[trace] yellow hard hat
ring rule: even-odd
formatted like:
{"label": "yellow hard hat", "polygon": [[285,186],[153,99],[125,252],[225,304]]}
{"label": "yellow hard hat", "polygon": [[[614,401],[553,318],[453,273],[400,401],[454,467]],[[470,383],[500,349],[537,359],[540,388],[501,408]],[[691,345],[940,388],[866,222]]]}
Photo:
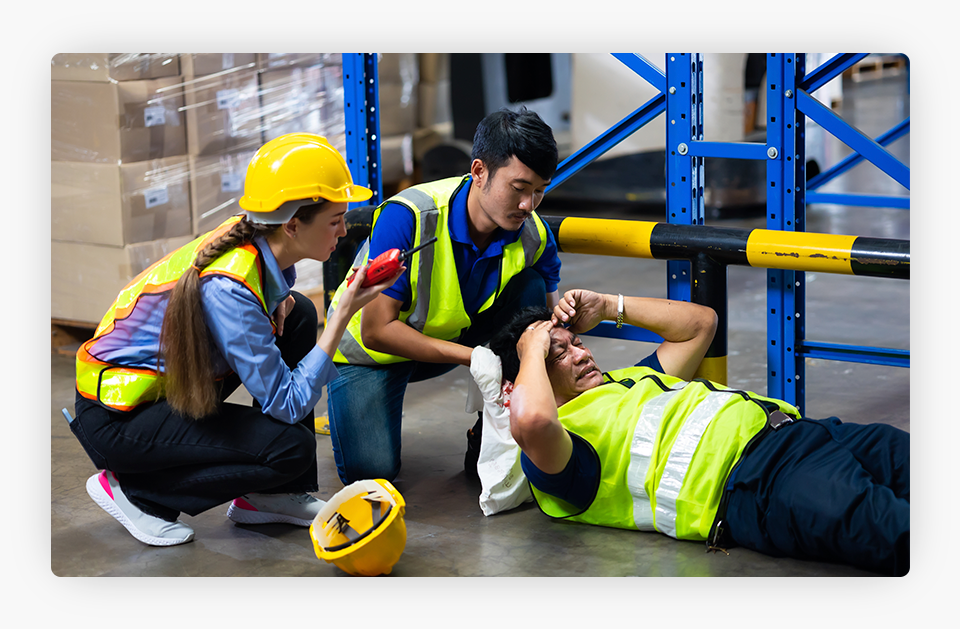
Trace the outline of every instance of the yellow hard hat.
{"label": "yellow hard hat", "polygon": [[334,202],[359,202],[372,198],[372,190],[354,184],[345,159],[323,136],[307,133],[291,133],[276,138],[263,145],[255,154],[247,168],[243,195],[238,203],[249,219],[259,223],[278,224],[288,222],[300,206],[325,199]]}
{"label": "yellow hard hat", "polygon": [[404,520],[405,501],[391,483],[383,479],[357,481],[337,492],[315,517],[309,529],[317,557],[355,576],[375,576],[389,573],[404,551],[406,540],[406,528]]}

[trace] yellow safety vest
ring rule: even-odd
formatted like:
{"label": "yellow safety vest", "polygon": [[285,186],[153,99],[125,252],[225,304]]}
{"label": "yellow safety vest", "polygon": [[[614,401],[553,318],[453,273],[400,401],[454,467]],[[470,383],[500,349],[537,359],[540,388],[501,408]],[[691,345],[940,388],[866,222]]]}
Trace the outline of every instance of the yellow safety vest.
{"label": "yellow safety vest", "polygon": [[606,373],[608,382],[579,395],[559,409],[559,420],[567,430],[583,438],[595,449],[600,461],[600,478],[595,498],[585,510],[579,510],[564,501],[531,488],[540,508],[548,515],[603,526],[661,532],[677,539],[706,540],[713,524],[726,480],[750,440],[765,427],[769,411],[778,409],[797,419],[800,415],[796,408],[784,402],[699,379],[689,382],[640,366]]}
{"label": "yellow safety vest", "polygon": [[[448,226],[450,202],[462,185],[469,181],[469,176],[449,178],[411,187],[399,193],[379,206],[374,212],[373,229],[386,202],[398,202],[411,210],[415,219],[413,248],[435,236],[438,241],[413,255],[406,263],[410,280],[411,300],[408,309],[400,311],[399,320],[425,335],[442,340],[456,340],[472,323],[463,303]],[[544,250],[547,240],[546,225],[536,213],[532,213],[516,241],[504,246],[498,288],[486,296],[479,313],[490,307],[512,278],[526,268],[535,264]],[[351,318],[334,357],[334,362],[367,365],[390,364],[410,359],[372,350],[364,346],[361,337],[361,310]],[[353,267],[363,266],[368,259],[369,238],[357,254]],[[345,279],[334,294],[328,316],[334,312],[346,285]]]}
{"label": "yellow safety vest", "polygon": [[[128,411],[142,403],[156,401],[164,396],[164,376],[155,369],[134,368],[102,361],[97,358],[97,345],[116,332],[116,323],[128,317],[139,306],[144,308],[139,299],[141,295],[165,293],[172,290],[181,276],[192,264],[203,247],[231,229],[241,218],[235,215],[218,227],[169,254],[143,271],[124,288],[101,320],[92,338],[80,346],[76,360],[77,388],[81,395],[114,410]],[[262,286],[262,262],[257,248],[250,243],[230,250],[218,258],[203,270],[199,276],[222,275],[236,280],[252,291],[266,311],[267,307]]]}

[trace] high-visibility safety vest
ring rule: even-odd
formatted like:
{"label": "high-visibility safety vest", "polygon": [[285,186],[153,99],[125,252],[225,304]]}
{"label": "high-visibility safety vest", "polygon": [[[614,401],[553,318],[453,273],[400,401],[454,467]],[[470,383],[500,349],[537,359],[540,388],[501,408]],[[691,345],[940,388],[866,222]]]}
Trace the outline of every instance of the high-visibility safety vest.
{"label": "high-visibility safety vest", "polygon": [[[402,191],[379,206],[374,212],[373,229],[386,202],[397,202],[411,210],[415,220],[413,248],[435,236],[438,240],[432,245],[414,253],[406,263],[410,280],[411,298],[408,309],[400,311],[399,320],[425,335],[438,339],[455,341],[472,323],[463,303],[448,224],[450,202],[460,188],[469,181],[469,176],[449,178],[415,186]],[[491,306],[512,278],[526,268],[535,264],[543,252],[547,241],[546,225],[535,212],[526,219],[518,240],[503,247],[499,281],[496,290],[487,295],[478,312],[482,312]],[[361,310],[351,318],[334,357],[334,362],[364,365],[391,364],[410,359],[372,350],[363,345],[361,337]],[[360,267],[368,260],[369,238],[357,254],[353,266]],[[328,312],[333,313],[346,286],[345,279],[338,288],[331,302]]]}
{"label": "high-visibility safety vest", "polygon": [[710,533],[727,479],[750,440],[766,426],[768,413],[777,409],[797,419],[800,415],[796,408],[782,401],[724,387],[706,380],[685,381],[644,367],[632,367],[605,374],[606,383],[582,393],[559,409],[559,420],[564,427],[590,444],[600,458],[600,476],[595,498],[584,511],[531,487],[540,508],[549,516],[603,526],[659,532],[678,539],[706,541]]}
{"label": "high-visibility safety vest", "polygon": [[[142,403],[156,401],[164,396],[164,376],[155,369],[135,368],[98,360],[98,345],[112,335],[123,333],[124,321],[138,308],[157,308],[159,299],[140,300],[140,296],[161,294],[172,290],[181,276],[192,264],[203,247],[229,230],[241,219],[238,215],[229,219],[215,229],[172,252],[143,271],[124,288],[101,320],[92,338],[80,346],[76,360],[77,388],[81,395],[113,410],[128,411]],[[258,250],[252,243],[229,250],[201,271],[200,277],[215,275],[230,277],[248,288],[256,296],[266,312],[267,308],[262,285],[262,261]]]}

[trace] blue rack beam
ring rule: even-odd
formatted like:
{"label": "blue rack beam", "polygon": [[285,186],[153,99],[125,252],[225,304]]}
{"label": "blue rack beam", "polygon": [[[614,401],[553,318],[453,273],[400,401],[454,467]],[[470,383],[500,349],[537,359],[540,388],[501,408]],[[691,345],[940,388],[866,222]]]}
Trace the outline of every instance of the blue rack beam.
{"label": "blue rack beam", "polygon": [[797,108],[804,114],[816,122],[822,127],[890,176],[905,188],[909,190],[910,186],[909,177],[909,168],[891,154],[877,142],[856,128],[849,124],[828,108],[801,89],[797,95]]}
{"label": "blue rack beam", "polygon": [[[807,183],[807,190],[815,190],[852,168],[865,159],[861,154],[854,152],[846,157],[835,165],[813,177]],[[909,132],[911,119],[907,118],[876,138],[875,142],[881,146],[886,147]]]}
{"label": "blue rack beam", "polygon": [[910,364],[909,355],[909,350],[846,345],[818,342],[804,341],[798,349],[799,353],[810,358],[818,358],[837,361],[850,362],[909,368]]}
{"label": "blue rack beam", "polygon": [[806,197],[807,205],[818,203],[868,207],[875,207],[901,209],[910,209],[910,198],[906,196],[891,196],[837,193],[824,193],[813,191],[808,191]]}
{"label": "blue rack beam", "polygon": [[847,69],[853,66],[862,59],[868,56],[869,53],[859,53],[855,54],[838,54],[802,78],[798,85],[800,89],[806,90],[807,92],[812,93],[841,74]]}

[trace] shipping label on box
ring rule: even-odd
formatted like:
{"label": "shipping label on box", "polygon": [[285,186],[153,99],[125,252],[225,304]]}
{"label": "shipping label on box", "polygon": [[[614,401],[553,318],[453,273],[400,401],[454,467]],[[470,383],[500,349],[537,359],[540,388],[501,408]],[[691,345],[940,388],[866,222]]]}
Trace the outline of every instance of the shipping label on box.
{"label": "shipping label on box", "polygon": [[51,237],[56,240],[119,246],[191,234],[190,173],[187,158],[183,156],[121,165],[112,165],[77,162],[51,162]]}
{"label": "shipping label on box", "polygon": [[184,91],[188,152],[192,155],[210,155],[245,150],[256,150],[262,143],[261,114],[258,72],[254,69],[244,67],[222,73],[199,77],[184,82]]}
{"label": "shipping label on box", "polygon": [[186,154],[186,138],[182,88],[178,78],[106,83],[71,81],[51,81],[51,156],[53,160],[105,163],[133,162],[177,156]]}
{"label": "shipping label on box", "polygon": [[200,235],[215,228],[228,218],[242,211],[239,205],[239,200],[243,195],[246,170],[255,152],[251,151],[233,153],[216,156],[190,156],[191,189],[193,220],[192,231],[193,235]]}

